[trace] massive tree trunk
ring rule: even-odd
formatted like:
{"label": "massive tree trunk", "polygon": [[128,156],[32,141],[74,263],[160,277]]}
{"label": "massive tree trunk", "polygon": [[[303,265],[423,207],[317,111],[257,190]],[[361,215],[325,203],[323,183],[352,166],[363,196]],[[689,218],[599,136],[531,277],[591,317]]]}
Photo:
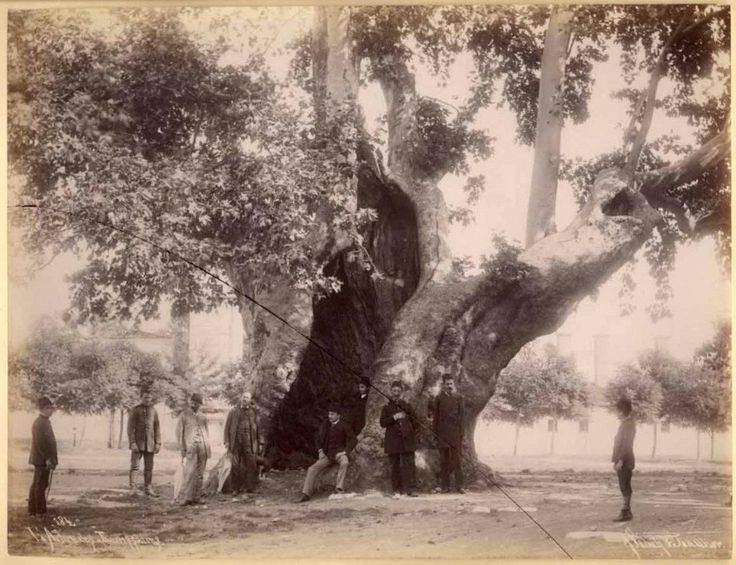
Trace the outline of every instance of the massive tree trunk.
{"label": "massive tree trunk", "polygon": [[[391,381],[402,380],[424,431],[429,428],[426,414],[427,400],[436,392],[441,373],[451,372],[466,403],[465,455],[474,463],[469,471],[479,470],[472,438],[478,416],[493,394],[498,374],[526,342],[556,330],[579,302],[633,257],[661,218],[642,194],[660,182],[662,174],[682,174],[682,170],[670,168],[639,179],[619,168],[602,171],[591,188],[589,200],[568,227],[534,242],[514,260],[494,264],[486,272],[466,279],[453,275],[447,237],[449,213],[437,183],[447,171],[434,168],[418,157],[417,146],[422,144],[415,121],[419,98],[405,60],[387,51],[373,64],[386,99],[389,137],[388,170],[384,170],[366,142],[358,146],[358,205],[378,208],[380,220],[366,234],[367,247],[387,278],[374,280],[339,252],[331,263],[332,272],[344,281],[343,291],[316,304],[311,336],[358,373],[370,376],[373,388],[368,400],[366,424],[356,450],[351,479],[356,486],[381,483],[385,478],[382,448],[383,431],[377,421]],[[313,435],[329,401],[337,400],[355,386],[355,373],[313,346],[308,346],[296,378],[275,415],[269,443],[284,464],[307,463],[314,454]],[[417,462],[420,469],[431,470],[437,459],[430,433],[423,433]],[[686,166],[688,175],[698,172],[713,154],[692,157]],[[329,33],[343,33],[341,26],[327,27],[326,45],[345,45]],[[728,153],[728,137],[714,150],[721,159]],[[426,472],[421,478],[433,486],[434,476]]]}

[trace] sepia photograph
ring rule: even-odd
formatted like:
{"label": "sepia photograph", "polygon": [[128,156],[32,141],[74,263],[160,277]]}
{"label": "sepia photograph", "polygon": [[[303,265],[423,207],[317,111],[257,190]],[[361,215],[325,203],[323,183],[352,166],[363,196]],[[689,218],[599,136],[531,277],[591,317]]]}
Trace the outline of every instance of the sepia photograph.
{"label": "sepia photograph", "polygon": [[732,555],[731,302],[731,11],[729,3],[631,4],[410,4],[216,5],[191,2],[175,5],[94,3],[5,4],[6,44],[7,395],[0,403],[6,427],[6,558],[299,561],[565,559],[730,559]]}

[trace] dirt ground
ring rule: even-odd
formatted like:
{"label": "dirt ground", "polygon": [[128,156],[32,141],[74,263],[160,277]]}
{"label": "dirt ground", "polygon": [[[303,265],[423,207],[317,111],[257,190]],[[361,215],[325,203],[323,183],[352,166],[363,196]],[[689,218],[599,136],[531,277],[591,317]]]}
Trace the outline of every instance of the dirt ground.
{"label": "dirt ground", "polygon": [[[289,471],[269,473],[254,496],[234,503],[228,495],[217,495],[198,508],[173,506],[173,472],[169,465],[157,470],[154,480],[160,499],[133,494],[126,488],[127,474],[123,469],[58,469],[53,478],[49,517],[40,522],[28,518],[25,508],[31,471],[14,465],[9,472],[8,547],[10,555],[178,558],[290,558],[294,559],[409,558],[565,558],[563,551],[497,488],[460,494],[423,494],[416,498],[392,499],[378,492],[352,493],[339,499],[329,497],[327,484],[310,503],[296,504],[304,472]],[[622,524],[611,522],[619,509],[620,497],[614,473],[544,469],[505,472],[506,490],[573,558],[728,558],[731,554],[730,476],[715,472],[643,470],[634,473],[634,521]]]}

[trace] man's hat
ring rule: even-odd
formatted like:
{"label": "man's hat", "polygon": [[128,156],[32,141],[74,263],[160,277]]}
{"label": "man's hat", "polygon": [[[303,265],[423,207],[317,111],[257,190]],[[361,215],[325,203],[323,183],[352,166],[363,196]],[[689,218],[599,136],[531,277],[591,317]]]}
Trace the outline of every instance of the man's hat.
{"label": "man's hat", "polygon": [[193,393],[190,398],[192,402],[197,402],[198,404],[202,404],[203,402],[202,396],[198,393]]}
{"label": "man's hat", "polygon": [[39,409],[43,409],[49,407],[49,406],[53,407],[54,403],[47,397],[43,396],[38,399],[37,404]]}
{"label": "man's hat", "polygon": [[359,384],[362,384],[366,386],[366,387],[370,387],[370,381],[368,378],[364,377],[360,377]]}
{"label": "man's hat", "polygon": [[339,414],[343,413],[342,412],[342,407],[335,403],[332,403],[328,405],[327,410],[329,412],[333,412]]}
{"label": "man's hat", "polygon": [[402,382],[398,380],[393,380],[395,381],[392,381],[390,386],[391,388],[398,387],[402,389],[403,389],[403,384]]}

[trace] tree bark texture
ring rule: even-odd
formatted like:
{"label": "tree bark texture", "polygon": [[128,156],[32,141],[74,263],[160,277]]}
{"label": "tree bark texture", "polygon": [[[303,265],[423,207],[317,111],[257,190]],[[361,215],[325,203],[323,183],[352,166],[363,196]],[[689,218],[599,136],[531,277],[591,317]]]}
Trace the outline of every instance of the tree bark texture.
{"label": "tree bark texture", "polygon": [[[477,463],[473,440],[477,417],[493,394],[498,374],[525,344],[560,327],[577,304],[633,257],[662,217],[647,201],[647,192],[662,189],[661,176],[684,178],[695,174],[718,156],[726,156],[727,138],[680,165],[637,178],[621,169],[602,170],[591,189],[589,199],[568,227],[534,242],[511,263],[465,279],[453,275],[447,237],[448,211],[437,183],[447,171],[430,170],[416,155],[416,93],[413,77],[402,59],[388,51],[373,63],[386,100],[389,138],[386,170],[365,141],[358,148],[358,205],[376,208],[380,218],[366,233],[366,246],[386,278],[376,280],[347,259],[345,252],[336,254],[329,267],[345,283],[341,292],[315,303],[311,336],[357,372],[370,377],[372,388],[367,406],[366,424],[354,454],[349,479],[356,485],[385,484],[383,433],[378,421],[385,396],[393,380],[403,381],[408,399],[416,411],[421,432],[416,464],[425,485],[432,485],[438,456],[427,416],[428,399],[438,390],[441,374],[451,373],[465,402],[465,450],[472,482],[473,471],[489,471]],[[329,402],[343,399],[357,384],[353,372],[312,345],[307,347],[297,375],[276,411],[269,439],[271,451],[281,465],[306,465],[314,457],[314,434]]]}
{"label": "tree bark texture", "polygon": [[570,23],[572,11],[555,9],[551,14],[545,38],[545,43],[541,66],[541,72],[535,140],[535,147],[529,203],[527,217],[526,244],[527,248],[540,239],[556,231],[555,222],[556,195],[560,161],[560,140],[563,123],[562,92],[565,64],[570,36]]}

